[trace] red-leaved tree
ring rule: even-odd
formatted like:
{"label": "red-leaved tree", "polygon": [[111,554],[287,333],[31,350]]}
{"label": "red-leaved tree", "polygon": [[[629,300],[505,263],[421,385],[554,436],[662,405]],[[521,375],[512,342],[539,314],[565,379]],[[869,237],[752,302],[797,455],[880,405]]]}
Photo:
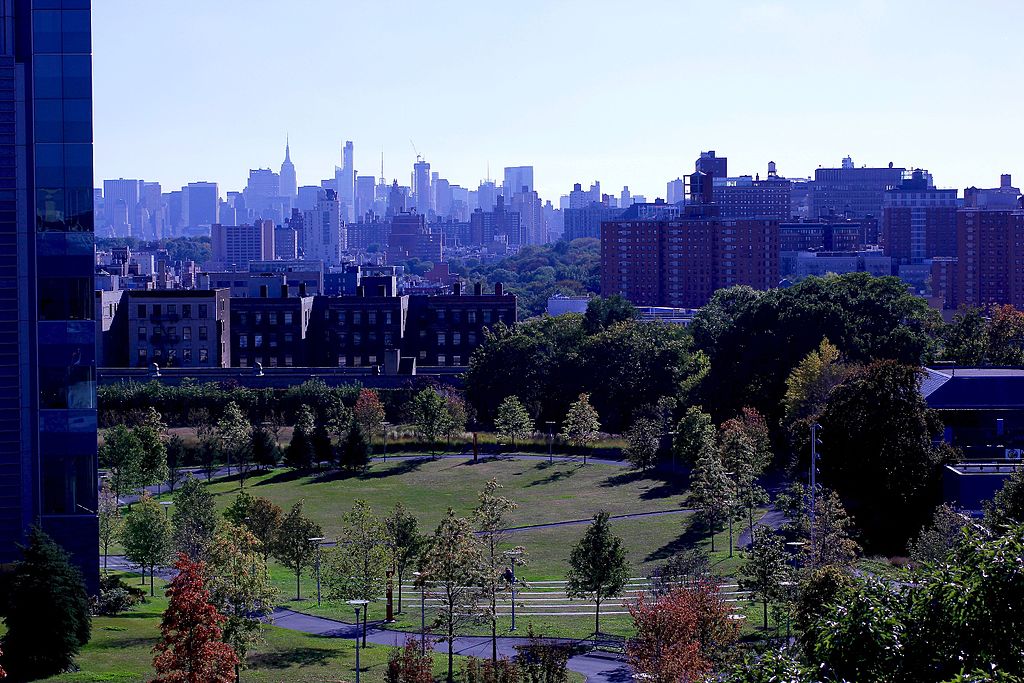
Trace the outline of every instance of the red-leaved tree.
{"label": "red-leaved tree", "polygon": [[[0,666],[0,679],[6,678],[6,673],[2,666]],[[2,659],[3,655],[2,649],[0,649],[0,659]]]}
{"label": "red-leaved tree", "polygon": [[159,675],[151,683],[231,683],[235,678],[235,667],[239,661],[231,646],[223,642],[221,624],[226,620],[210,602],[210,595],[204,584],[204,562],[192,562],[185,554],[180,552],[175,567],[178,573],[166,591],[170,600],[161,623],[162,641],[155,646],[154,668]]}
{"label": "red-leaved tree", "polygon": [[374,436],[383,432],[383,424],[386,418],[385,410],[376,390],[364,388],[360,391],[354,407],[354,418],[364,432],[372,440]]}
{"label": "red-leaved tree", "polygon": [[649,598],[642,594],[630,608],[637,635],[627,643],[626,653],[630,663],[637,672],[649,675],[654,683],[685,683],[702,680],[713,671],[716,663],[738,636],[738,627],[729,617],[730,610],[719,594],[718,585],[704,581],[688,587],[676,587],[661,597]]}
{"label": "red-leaved tree", "polygon": [[420,644],[410,637],[402,648],[396,648],[391,651],[385,674],[385,683],[433,683],[433,660],[430,654],[420,655]]}

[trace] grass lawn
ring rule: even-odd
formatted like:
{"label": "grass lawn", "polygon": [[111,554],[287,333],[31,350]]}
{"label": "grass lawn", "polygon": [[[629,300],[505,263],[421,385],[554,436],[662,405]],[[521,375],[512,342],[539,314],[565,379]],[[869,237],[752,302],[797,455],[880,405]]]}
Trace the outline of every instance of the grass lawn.
{"label": "grass lawn", "polygon": [[[482,460],[476,463],[459,459],[398,459],[374,464],[363,474],[347,476],[336,472],[298,476],[292,470],[282,469],[249,477],[245,485],[252,495],[269,498],[286,510],[299,500],[305,500],[305,514],[321,524],[327,537],[336,537],[341,528],[341,518],[356,499],[368,500],[377,515],[386,515],[399,500],[420,520],[421,528],[426,532],[432,531],[450,506],[460,515],[469,515],[477,503],[477,496],[487,481],[495,477],[504,487],[502,493],[520,506],[511,516],[512,525],[518,526],[589,518],[604,508],[612,515],[683,508],[685,499],[684,490],[677,484],[639,474],[618,466],[571,462],[548,463],[534,460]],[[226,478],[209,484],[220,509],[229,505],[239,490],[237,478]]]}

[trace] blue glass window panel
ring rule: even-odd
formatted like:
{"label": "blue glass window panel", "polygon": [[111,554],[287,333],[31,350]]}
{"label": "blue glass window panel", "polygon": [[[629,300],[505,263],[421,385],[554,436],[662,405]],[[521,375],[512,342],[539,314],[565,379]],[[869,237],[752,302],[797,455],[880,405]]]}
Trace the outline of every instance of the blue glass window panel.
{"label": "blue glass window panel", "polygon": [[90,27],[90,10],[71,10],[65,9],[62,18],[63,49],[64,53],[87,53],[91,52]]}
{"label": "blue glass window panel", "polygon": [[91,98],[92,85],[91,76],[91,56],[87,54],[81,55],[63,55],[63,91],[62,96],[66,98]]}
{"label": "blue glass window panel", "polygon": [[33,78],[34,94],[36,98],[53,99],[59,99],[63,96],[62,89],[62,68],[60,55],[36,55],[33,60]]}
{"label": "blue glass window panel", "polygon": [[41,188],[61,188],[65,185],[64,170],[65,162],[64,145],[56,144],[37,144],[35,148],[36,156],[36,185]]}
{"label": "blue glass window panel", "polygon": [[64,141],[68,143],[84,143],[91,142],[93,130],[92,123],[92,101],[87,99],[64,99],[63,104],[63,131]]}
{"label": "blue glass window panel", "polygon": [[62,47],[61,10],[36,10],[32,12],[33,30],[33,50],[37,53],[61,53]]}
{"label": "blue glass window panel", "polygon": [[64,141],[64,114],[61,100],[55,99],[40,99],[35,102],[35,138],[37,142],[46,143],[58,143]]}

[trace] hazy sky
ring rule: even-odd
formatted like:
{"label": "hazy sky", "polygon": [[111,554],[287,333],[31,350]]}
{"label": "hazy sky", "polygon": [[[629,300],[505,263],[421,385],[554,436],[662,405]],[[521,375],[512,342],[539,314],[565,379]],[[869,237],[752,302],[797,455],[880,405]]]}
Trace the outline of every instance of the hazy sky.
{"label": "hazy sky", "polygon": [[940,187],[996,186],[999,172],[1011,172],[1024,185],[1024,3],[1019,0],[669,1],[406,0],[94,0],[96,179],[127,177],[159,181],[172,190],[191,180],[217,181],[223,192],[243,188],[250,167],[280,167],[287,132],[300,186],[332,176],[342,141],[353,140],[357,171],[379,176],[382,149],[386,176],[407,185],[416,148],[444,178],[473,189],[488,170],[499,180],[505,165],[533,164],[537,191],[549,199],[568,192],[574,182],[601,181],[603,191],[617,193],[624,184],[650,198],[665,195],[665,182],[689,171],[701,149],[729,156],[729,174],[764,172],[770,159],[784,176],[805,176],[850,154],[858,165],[916,166],[930,169]]}

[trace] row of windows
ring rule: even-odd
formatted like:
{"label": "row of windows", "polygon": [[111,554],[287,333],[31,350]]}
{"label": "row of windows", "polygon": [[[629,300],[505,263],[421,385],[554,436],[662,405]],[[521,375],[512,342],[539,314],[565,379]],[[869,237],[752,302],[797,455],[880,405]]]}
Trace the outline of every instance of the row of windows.
{"label": "row of windows", "polygon": [[[145,318],[148,310],[155,317],[160,317],[164,315],[171,317],[178,316],[178,304],[153,304],[147,307],[147,304],[137,304],[137,318]],[[181,304],[181,318],[186,319],[192,319],[193,308],[193,304]],[[208,304],[197,304],[198,318],[208,318],[209,308]]]}
{"label": "row of windows", "polygon": [[[282,312],[280,317],[278,311],[272,311],[266,312],[265,317],[263,312],[252,312],[251,320],[254,325],[262,325],[265,318],[269,325],[277,325],[280,318],[284,325],[291,325],[294,321],[294,313],[291,311]],[[239,312],[236,317],[240,325],[248,325],[250,318],[247,312]],[[389,312],[387,322],[390,323],[390,314]]]}
{"label": "row of windows", "polygon": [[[259,333],[251,335],[240,335],[237,339],[237,346],[242,349],[249,348],[250,345],[255,348],[260,348],[264,346],[265,335]],[[265,337],[269,347],[276,348],[279,340],[277,334],[270,334]],[[294,342],[294,334],[289,332],[283,334],[283,344],[290,344]]]}
{"label": "row of windows", "polygon": [[[168,349],[165,357],[162,349],[157,348],[153,350],[152,357],[153,362],[163,363],[170,367],[178,365],[188,365],[192,363],[193,359],[193,350],[188,348],[180,350],[180,355],[176,349]],[[147,348],[139,348],[137,355],[138,365],[146,365],[150,360],[150,356]],[[198,363],[205,364],[209,362],[209,350],[201,347],[198,351]]]}
{"label": "row of windows", "polygon": [[[157,326],[152,328],[152,334],[155,343],[159,338],[177,339],[178,335],[177,328],[173,327],[166,328]],[[181,340],[190,342],[193,338],[192,326],[184,326],[181,328]],[[137,330],[137,341],[146,341],[149,332],[147,326],[139,326]],[[198,340],[205,340],[209,339],[208,326],[198,326]]]}

